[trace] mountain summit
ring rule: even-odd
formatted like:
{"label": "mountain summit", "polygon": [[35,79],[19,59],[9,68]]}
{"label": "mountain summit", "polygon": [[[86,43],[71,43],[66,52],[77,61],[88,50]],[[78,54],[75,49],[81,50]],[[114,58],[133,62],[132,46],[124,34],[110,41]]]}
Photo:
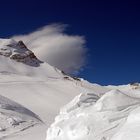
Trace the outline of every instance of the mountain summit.
{"label": "mountain summit", "polygon": [[42,63],[34,54],[31,50],[29,50],[23,42],[24,41],[20,41],[16,42],[15,40],[11,39],[0,39],[0,55],[7,57],[9,57],[9,58],[18,62],[21,62],[28,65],[36,67],[40,65],[40,63]]}
{"label": "mountain summit", "polygon": [[0,73],[9,73],[21,75],[32,76],[45,78],[50,77],[60,77],[63,75],[61,71],[45,62],[42,61],[38,59],[34,53],[30,50],[28,48],[23,42],[24,41],[16,41],[13,39],[0,39]]}

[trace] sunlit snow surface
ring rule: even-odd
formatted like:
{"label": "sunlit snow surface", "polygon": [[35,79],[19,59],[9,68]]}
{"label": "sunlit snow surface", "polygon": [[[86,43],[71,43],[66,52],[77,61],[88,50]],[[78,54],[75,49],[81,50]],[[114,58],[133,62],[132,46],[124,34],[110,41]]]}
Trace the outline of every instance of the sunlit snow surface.
{"label": "sunlit snow surface", "polygon": [[[0,140],[66,140],[140,140],[140,107],[140,91],[139,84],[118,86],[101,86],[96,84],[92,84],[82,79],[69,77],[59,70],[52,66],[37,59],[27,47],[21,42],[17,42],[10,39],[0,39]],[[60,108],[62,108],[60,114],[59,113]],[[56,115],[58,115],[54,121],[54,119]],[[46,134],[46,129],[47,131],[47,137]]]}
{"label": "sunlit snow surface", "polygon": [[119,87],[107,86],[110,90],[102,94],[98,92],[92,93],[83,93],[78,96],[67,105],[61,109],[60,114],[56,117],[55,121],[47,131],[47,136],[46,140],[140,140],[140,90],[139,85],[135,86],[136,85],[127,85],[125,86],[117,86]]}

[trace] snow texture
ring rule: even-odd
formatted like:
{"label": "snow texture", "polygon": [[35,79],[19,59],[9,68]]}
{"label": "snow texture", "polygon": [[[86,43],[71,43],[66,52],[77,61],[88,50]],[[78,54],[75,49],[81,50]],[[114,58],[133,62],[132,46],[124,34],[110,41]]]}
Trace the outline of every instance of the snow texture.
{"label": "snow texture", "polygon": [[26,130],[26,129],[38,124],[42,123],[40,119],[36,114],[22,106],[15,102],[10,100],[11,99],[5,98],[7,97],[0,96],[0,139],[5,139],[3,138],[8,137],[15,133],[19,132],[20,131]]}
{"label": "snow texture", "polygon": [[139,140],[140,138],[139,132],[140,128],[140,99],[138,93],[140,94],[139,85],[140,84],[135,84],[133,85],[121,86],[121,88],[112,89],[112,88],[113,87],[109,86],[110,91],[108,91],[103,94],[102,93],[100,97],[98,93],[83,93],[76,97],[71,102],[61,109],[60,114],[56,117],[55,121],[48,130],[47,132],[47,136],[46,140],[102,140]]}

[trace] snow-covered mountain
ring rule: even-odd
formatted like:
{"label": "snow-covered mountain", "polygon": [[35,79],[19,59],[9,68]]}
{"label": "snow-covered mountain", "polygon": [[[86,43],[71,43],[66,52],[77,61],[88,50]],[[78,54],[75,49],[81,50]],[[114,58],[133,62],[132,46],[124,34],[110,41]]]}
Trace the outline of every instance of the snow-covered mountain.
{"label": "snow-covered mountain", "polygon": [[[139,140],[140,118],[140,87],[139,83],[134,83],[129,85],[115,86],[101,86],[97,84],[93,84],[80,78],[72,77],[66,75],[61,71],[54,67],[38,59],[32,51],[21,41],[16,41],[12,39],[0,39],[0,140],[47,140],[119,140]],[[47,129],[47,135],[45,134]]]}
{"label": "snow-covered mountain", "polygon": [[14,74],[30,76],[39,77],[39,76],[45,79],[47,78],[45,77],[60,77],[62,76],[61,71],[53,67],[46,63],[44,63],[38,59],[32,51],[28,49],[22,41],[20,41],[16,42],[15,40],[11,39],[0,39],[0,72],[3,73],[10,73]]}
{"label": "snow-covered mountain", "polygon": [[[98,91],[102,93],[108,91],[108,88],[95,84],[92,84],[82,79],[68,76],[56,68],[38,59],[32,51],[28,49],[26,45],[21,41],[17,41],[10,39],[0,39],[0,98],[6,98],[8,102],[11,101],[10,106],[12,107],[8,109],[6,107],[5,111],[10,115],[6,115],[5,118],[9,117],[12,115],[20,120],[26,123],[17,123],[20,125],[13,126],[8,123],[7,119],[3,120],[4,124],[4,132],[0,132],[0,139],[13,140],[45,140],[47,128],[53,123],[55,116],[59,113],[59,109],[66,104],[76,96],[81,93],[90,93]],[[24,110],[23,107],[29,111],[18,112],[18,110]],[[12,105],[16,102],[17,108],[15,105],[14,111]],[[31,111],[35,116],[31,115]],[[39,119],[35,118],[36,115]],[[10,130],[7,128],[7,124]],[[21,106],[20,109],[18,106]]]}

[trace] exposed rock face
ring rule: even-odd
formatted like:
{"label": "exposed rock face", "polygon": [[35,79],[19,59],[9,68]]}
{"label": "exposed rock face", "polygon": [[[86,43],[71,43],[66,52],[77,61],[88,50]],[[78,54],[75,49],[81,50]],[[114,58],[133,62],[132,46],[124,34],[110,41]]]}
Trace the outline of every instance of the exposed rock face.
{"label": "exposed rock face", "polygon": [[140,84],[137,82],[133,83],[131,83],[130,86],[134,89],[140,89]]}
{"label": "exposed rock face", "polygon": [[9,39],[0,39],[0,55],[2,55],[18,62],[21,62],[28,65],[36,67],[40,65],[40,63],[42,63],[35,55],[32,51],[27,48],[25,44],[21,41],[16,42],[15,40]]}

